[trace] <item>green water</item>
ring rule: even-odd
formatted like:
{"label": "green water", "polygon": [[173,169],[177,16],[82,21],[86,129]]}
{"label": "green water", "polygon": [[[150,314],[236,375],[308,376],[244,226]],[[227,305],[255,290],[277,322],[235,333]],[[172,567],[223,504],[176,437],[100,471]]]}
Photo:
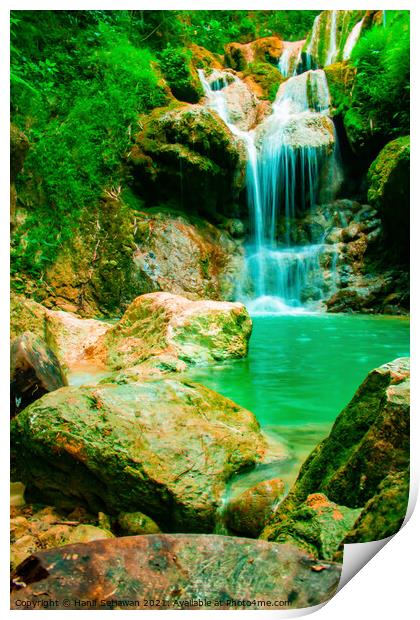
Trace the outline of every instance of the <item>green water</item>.
{"label": "green water", "polygon": [[300,465],[312,449],[329,431],[336,417],[352,397],[356,389],[370,370],[393,359],[409,355],[409,322],[407,318],[379,316],[318,314],[320,315],[296,315],[258,316],[253,318],[253,331],[250,343],[249,356],[245,359],[210,367],[193,369],[188,373],[190,377],[230,398],[255,413],[264,432],[273,440],[284,447],[284,456],[274,464],[259,466],[252,474],[256,481],[275,475],[284,475],[290,484],[296,475]]}

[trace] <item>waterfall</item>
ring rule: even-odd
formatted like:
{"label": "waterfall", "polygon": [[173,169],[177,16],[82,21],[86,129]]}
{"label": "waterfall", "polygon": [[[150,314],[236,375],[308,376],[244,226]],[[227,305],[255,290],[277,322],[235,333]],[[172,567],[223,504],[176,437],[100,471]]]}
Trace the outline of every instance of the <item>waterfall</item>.
{"label": "waterfall", "polygon": [[283,47],[281,55],[279,59],[278,68],[283,77],[290,77],[296,75],[301,59],[302,50],[305,40],[293,42],[283,42]]}
{"label": "waterfall", "polygon": [[356,44],[360,36],[362,27],[363,26],[364,18],[358,22],[356,24],[353,28],[348,37],[344,47],[343,54],[343,60],[347,60],[350,58],[352,51]]}
{"label": "waterfall", "polygon": [[311,37],[307,47],[306,52],[308,68],[315,68],[314,57],[317,49],[318,41],[320,36],[321,16],[323,14],[319,14],[319,15],[315,17],[311,33]]}
{"label": "waterfall", "polygon": [[[320,256],[324,249],[323,239],[310,240],[306,244],[297,245],[294,241],[295,217],[304,213],[316,203],[322,173],[326,164],[334,160],[334,126],[328,115],[330,100],[326,75],[322,69],[308,71],[290,78],[281,85],[273,105],[272,113],[253,131],[243,131],[231,122],[226,103],[223,99],[226,95],[226,86],[216,91],[211,86],[211,77],[206,78],[203,71],[199,72],[206,95],[208,105],[218,113],[235,135],[244,141],[248,154],[246,179],[250,222],[250,240],[246,250],[246,263],[247,271],[238,287],[238,297],[245,302],[251,313],[305,312],[308,308],[304,304],[305,291],[316,283],[322,286],[322,272],[319,262]],[[252,294],[247,291],[247,280],[252,283]]]}
{"label": "waterfall", "polygon": [[336,58],[337,54],[337,21],[338,11],[334,9],[331,13],[330,33],[329,46],[325,62],[326,67],[327,66],[333,63]]}

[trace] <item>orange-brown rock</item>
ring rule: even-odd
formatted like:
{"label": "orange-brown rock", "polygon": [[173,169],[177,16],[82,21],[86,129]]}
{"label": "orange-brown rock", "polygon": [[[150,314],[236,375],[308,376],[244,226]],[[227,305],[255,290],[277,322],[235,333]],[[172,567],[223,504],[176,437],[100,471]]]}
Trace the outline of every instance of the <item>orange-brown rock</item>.
{"label": "orange-brown rock", "polygon": [[275,36],[271,36],[258,39],[252,42],[244,44],[234,42],[230,43],[225,46],[225,61],[228,66],[238,71],[244,71],[248,65],[256,61],[269,62],[273,64],[278,63],[282,50],[283,44],[280,38]]}
{"label": "orange-brown rock", "polygon": [[276,506],[284,495],[285,489],[285,485],[281,479],[276,478],[269,480],[263,481],[230,500],[226,506],[224,512],[226,525],[233,531],[238,534],[257,538]]}
{"label": "orange-brown rock", "polygon": [[246,356],[252,328],[252,322],[244,305],[238,302],[224,302],[208,300],[193,301],[180,296],[164,292],[157,292],[138,297],[131,304],[120,321],[99,338],[87,354],[94,360],[100,360],[112,369],[127,368],[154,358],[171,356],[174,360],[179,359],[188,364],[200,364]]}
{"label": "orange-brown rock", "polygon": [[[11,605],[13,609],[39,608],[53,600],[57,601],[57,609],[80,609],[76,601],[82,601],[85,609],[202,609],[290,609],[314,606],[331,598],[336,590],[341,572],[341,565],[323,561],[321,570],[311,556],[292,546],[234,537],[179,534],[175,535],[158,534],[113,539],[69,546],[34,554],[16,569],[12,575]],[[152,606],[150,601],[160,601]]]}

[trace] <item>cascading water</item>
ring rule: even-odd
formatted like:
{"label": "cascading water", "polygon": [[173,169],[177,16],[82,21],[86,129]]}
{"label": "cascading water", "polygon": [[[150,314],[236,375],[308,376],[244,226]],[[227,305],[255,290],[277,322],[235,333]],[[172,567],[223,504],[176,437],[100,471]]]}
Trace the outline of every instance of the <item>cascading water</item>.
{"label": "cascading water", "polygon": [[353,28],[348,37],[344,47],[343,54],[343,60],[349,60],[352,52],[352,51],[359,39],[364,21],[363,19],[356,23],[356,24]]}
{"label": "cascading water", "polygon": [[[231,129],[233,133],[244,141],[248,153],[247,176],[247,188],[251,225],[250,241],[246,258],[247,272],[238,288],[238,297],[246,303],[251,313],[294,313],[307,311],[303,299],[305,290],[315,276],[323,281],[319,261],[324,246],[321,239],[312,240],[304,245],[294,245],[293,240],[295,217],[316,203],[321,175],[327,161],[334,157],[334,126],[328,116],[329,104],[329,92],[324,70],[311,70],[289,79],[281,85],[273,106],[273,113],[254,131],[243,131],[231,122],[225,99],[225,86],[216,90],[213,82],[200,71],[200,76],[210,107],[216,111]],[[252,283],[252,294],[247,293],[247,284]],[[282,223],[284,230],[279,236],[279,227]]]}

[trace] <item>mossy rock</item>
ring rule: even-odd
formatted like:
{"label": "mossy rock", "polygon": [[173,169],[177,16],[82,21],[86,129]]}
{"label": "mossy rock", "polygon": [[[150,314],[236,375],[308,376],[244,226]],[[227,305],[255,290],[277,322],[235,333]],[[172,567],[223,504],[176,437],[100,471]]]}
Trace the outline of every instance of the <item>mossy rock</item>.
{"label": "mossy rock", "polygon": [[141,128],[129,158],[133,176],[132,188],[145,200],[147,206],[154,206],[158,203],[176,200],[180,208],[191,213],[199,213],[213,218],[220,214],[228,214],[229,206],[236,203],[244,182],[246,156],[242,142],[234,136],[226,125],[216,113],[201,105],[173,106],[154,110],[151,114],[141,119]]}
{"label": "mossy rock", "polygon": [[119,322],[98,339],[90,352],[91,359],[98,359],[110,368],[117,370],[146,362],[162,360],[165,364],[168,357],[172,360],[172,364],[179,360],[189,365],[206,364],[216,361],[246,357],[248,350],[248,344],[252,329],[252,322],[244,305],[238,302],[234,303],[206,300],[193,301],[178,295],[162,292],[158,292],[138,297],[133,301]]}
{"label": "mossy rock", "polygon": [[259,538],[280,543],[289,543],[297,546],[321,560],[332,560],[342,545],[343,540],[359,516],[362,509],[352,509],[330,502],[324,494],[316,493],[311,495],[299,506],[289,516],[285,521],[265,528]]}
{"label": "mossy rock", "polygon": [[264,454],[265,444],[258,423],[253,414],[206,387],[185,381],[167,380],[145,381],[123,385],[101,385],[94,387],[65,387],[46,395],[21,412],[11,422],[12,481],[22,481],[26,486],[26,500],[52,504],[62,509],[71,509],[76,505],[87,507],[93,514],[104,511],[111,516],[124,512],[141,512],[148,515],[167,531],[212,532],[226,483],[233,474],[255,464]]}
{"label": "mossy rock", "polygon": [[325,68],[325,72],[327,79],[331,103],[331,110],[334,116],[341,113],[345,112],[348,108],[350,104],[351,93],[355,82],[356,70],[348,61],[342,61],[330,65]]}
{"label": "mossy rock", "polygon": [[279,71],[278,68],[267,62],[263,62],[258,62],[250,63],[242,74],[243,78],[250,78],[257,86],[259,90],[258,94],[261,99],[265,99],[272,102],[276,97],[279,86],[285,80]]}
{"label": "mossy rock", "polygon": [[358,542],[367,542],[375,540],[381,540],[397,533],[401,527],[405,519],[409,496],[410,478],[408,467],[406,470],[399,472],[392,472],[382,481],[378,489],[378,493],[366,503],[359,517],[356,521],[353,527],[344,540],[344,544]]}
{"label": "mossy rock", "polygon": [[83,210],[79,226],[70,240],[66,242],[54,263],[47,271],[46,278],[48,285],[45,289],[43,303],[47,305],[76,313],[84,317],[115,316],[122,313],[132,300],[139,295],[155,289],[146,275],[138,271],[133,259],[136,248],[135,236],[135,221],[132,210],[120,200],[119,196],[110,194],[97,206]]}
{"label": "mossy rock", "polygon": [[140,512],[123,512],[118,515],[118,523],[120,530],[123,535],[144,535],[155,534],[160,532],[158,525],[149,517]]}
{"label": "mossy rock", "polygon": [[[358,389],[354,397],[338,417],[329,436],[318,445],[303,464],[296,482],[269,525],[274,526],[289,519],[291,515],[311,493],[323,493],[332,501],[342,506],[361,509],[367,507],[369,501],[381,492],[381,485],[387,477],[391,483],[395,474],[406,471],[409,461],[409,358],[401,358],[372,370]],[[393,506],[388,513],[384,505],[381,529],[392,528],[395,521]],[[401,498],[400,511],[405,510],[406,500]]]}
{"label": "mossy rock", "polygon": [[368,200],[378,211],[383,223],[386,236],[389,243],[394,249],[396,254],[403,260],[408,261],[409,257],[409,230],[410,208],[410,137],[405,135],[390,142],[384,147],[370,167],[368,173]]}

